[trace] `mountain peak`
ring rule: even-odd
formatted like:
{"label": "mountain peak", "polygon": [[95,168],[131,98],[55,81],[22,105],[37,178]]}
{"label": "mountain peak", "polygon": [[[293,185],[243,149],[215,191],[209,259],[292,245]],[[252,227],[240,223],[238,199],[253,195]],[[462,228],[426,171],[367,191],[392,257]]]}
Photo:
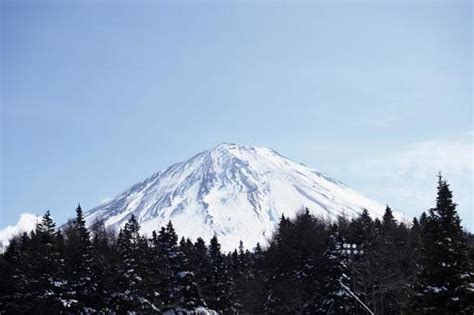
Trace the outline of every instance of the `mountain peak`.
{"label": "mountain peak", "polygon": [[223,142],[221,143],[220,143],[214,147],[214,149],[225,148],[240,146],[242,145],[236,143],[230,142]]}
{"label": "mountain peak", "polygon": [[222,153],[228,151],[226,152],[232,153],[240,151],[243,152],[255,152],[258,150],[256,149],[263,150],[268,150],[268,148],[258,146],[250,145],[246,145],[228,142],[224,142],[219,144],[210,150],[210,152]]}
{"label": "mountain peak", "polygon": [[229,155],[235,158],[240,159],[258,159],[258,157],[268,158],[273,156],[277,159],[291,160],[285,157],[276,151],[269,147],[253,145],[232,143],[228,142],[224,142],[207,151],[203,151],[213,156],[217,157]]}
{"label": "mountain peak", "polygon": [[88,225],[99,219],[107,226],[121,227],[133,213],[140,223],[145,234],[150,234],[171,220],[179,234],[194,239],[201,237],[209,239],[216,234],[225,250],[236,248],[241,240],[249,247],[253,247],[258,242],[265,244],[276,226],[282,214],[291,217],[304,207],[308,207],[313,214],[331,219],[343,214],[349,218],[357,215],[364,209],[368,209],[372,216],[383,216],[384,206],[351,189],[345,185],[301,164],[286,158],[270,148],[224,142],[207,151],[202,152],[183,162],[177,163],[133,186],[114,199],[89,211],[85,215]]}

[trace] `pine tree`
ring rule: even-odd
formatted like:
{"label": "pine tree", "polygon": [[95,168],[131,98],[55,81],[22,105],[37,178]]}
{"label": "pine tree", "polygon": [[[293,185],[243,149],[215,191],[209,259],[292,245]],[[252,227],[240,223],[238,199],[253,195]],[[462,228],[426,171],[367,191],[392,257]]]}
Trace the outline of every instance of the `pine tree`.
{"label": "pine tree", "polygon": [[260,314],[264,313],[264,306],[266,299],[265,273],[264,262],[264,252],[258,242],[253,251],[249,253],[249,269],[247,272],[248,278],[243,305],[243,313],[248,314]]}
{"label": "pine tree", "polygon": [[159,243],[159,238],[157,233],[153,230],[152,235],[149,241],[149,247],[147,252],[147,256],[144,262],[146,265],[146,275],[144,281],[144,287],[147,297],[152,303],[155,306],[159,309],[161,309],[165,306],[164,302],[165,288],[167,285],[162,272],[166,269],[167,260],[165,261],[161,247]]}
{"label": "pine tree", "polygon": [[208,282],[205,286],[203,291],[205,298],[204,298],[209,307],[214,310],[226,313],[231,313],[235,311],[233,307],[232,285],[232,281],[230,273],[224,259],[224,256],[221,251],[221,246],[218,241],[216,235],[211,239],[208,253],[210,270],[209,271]]}
{"label": "pine tree", "polygon": [[178,308],[180,308],[191,311],[201,306],[206,306],[202,299],[199,290],[198,285],[196,281],[194,272],[190,271],[183,267],[183,270],[176,273],[177,278],[175,292],[176,290],[176,304]]}
{"label": "pine tree", "polygon": [[72,301],[68,300],[65,293],[66,289],[66,285],[63,254],[60,249],[63,247],[63,239],[62,234],[58,231],[49,211],[46,211],[40,223],[37,224],[35,230],[31,233],[31,237],[24,239],[22,251],[24,260],[26,261],[22,262],[23,267],[19,271],[25,273],[20,277],[19,290],[19,294],[26,299],[25,303],[19,306],[22,312],[54,313],[68,306]]}
{"label": "pine tree", "polygon": [[105,227],[103,221],[98,221],[93,223],[91,227],[92,239],[92,256],[93,254],[92,272],[96,281],[96,296],[93,304],[96,309],[103,313],[107,313],[111,312],[112,303],[115,299],[114,295],[118,287],[120,287],[120,279],[119,265],[121,260],[118,253],[116,236],[112,231],[108,231]]}
{"label": "pine tree", "polygon": [[193,250],[189,258],[191,267],[195,275],[195,279],[197,284],[201,299],[206,300],[204,295],[206,286],[210,285],[210,276],[211,278],[210,270],[210,265],[207,246],[202,238],[198,238],[193,245]]}
{"label": "pine tree", "polygon": [[374,222],[370,216],[367,209],[364,209],[360,215],[360,216],[353,220],[350,225],[350,240],[359,246],[357,247],[362,249],[365,247],[369,247],[374,238],[373,238],[376,230]]}
{"label": "pine tree", "polygon": [[324,258],[322,266],[323,272],[321,290],[321,298],[318,305],[317,304],[311,312],[322,314],[347,314],[354,313],[354,302],[352,297],[348,291],[351,285],[350,271],[347,267],[347,262],[344,256],[343,241],[339,238],[338,233],[334,231],[327,237],[327,249],[324,254]]}
{"label": "pine tree", "polygon": [[320,287],[321,271],[318,267],[321,263],[322,257],[326,248],[325,239],[327,231],[325,222],[317,219],[309,213],[309,209],[305,209],[292,221],[282,216],[278,229],[275,234],[265,255],[265,264],[269,274],[266,279],[266,283],[268,290],[265,311],[269,313],[291,313],[314,309],[320,298]]}
{"label": "pine tree", "polygon": [[96,308],[97,294],[97,280],[93,271],[93,253],[92,244],[89,231],[86,227],[81,208],[79,204],[76,210],[76,216],[66,234],[67,235],[65,250],[67,267],[68,291],[71,300],[78,301],[69,307],[72,312],[79,312],[85,308],[92,309]]}
{"label": "pine tree", "polygon": [[27,289],[25,287],[28,283],[27,273],[25,261],[25,246],[28,240],[28,237],[25,232],[21,237],[12,238],[4,254],[0,256],[0,274],[2,275],[0,278],[0,314],[7,313],[18,313],[22,312],[22,306],[28,303],[28,300],[26,296]]}
{"label": "pine tree", "polygon": [[[173,279],[174,287],[173,289],[175,307],[187,310],[191,312],[198,307],[205,305],[200,293],[198,284],[196,280],[196,275],[191,264],[191,258],[193,250],[193,244],[189,239],[185,240],[183,237],[180,242],[180,246],[178,248],[175,243],[172,248],[174,257],[171,261],[172,262],[171,266],[173,274]],[[170,221],[167,227],[167,232],[175,235],[174,229]]]}
{"label": "pine tree", "polygon": [[157,247],[159,260],[157,266],[162,284],[159,289],[165,309],[168,308],[172,308],[176,306],[178,301],[176,290],[178,281],[176,273],[180,268],[180,259],[181,259],[177,244],[178,237],[170,220],[166,227],[162,227],[157,238]]}
{"label": "pine tree", "polygon": [[[265,250],[258,244],[252,252],[245,250],[242,243],[232,253],[224,254],[216,237],[212,238],[209,249],[200,237],[194,244],[190,240],[182,238],[178,246],[178,236],[170,222],[148,240],[140,235],[140,226],[133,215],[120,232],[118,238],[104,227],[103,223],[96,222],[88,232],[80,206],[76,211],[76,217],[61,230],[57,229],[48,211],[32,233],[15,237],[0,258],[0,313],[10,314],[103,313],[158,313],[170,310],[192,313],[200,305],[224,313],[263,314],[309,313],[340,314],[347,313],[366,314],[349,293],[353,292],[378,314],[473,314],[474,287],[471,261],[473,253],[466,240],[470,233],[463,233],[448,184],[439,178],[436,206],[418,220],[414,219],[411,228],[397,222],[388,206],[382,219],[371,220],[367,210],[350,222],[342,217],[332,225],[311,215],[308,210],[301,212],[292,220],[282,216],[277,230]],[[420,269],[415,278],[417,261]],[[412,299],[407,307],[407,300],[411,293]]]}
{"label": "pine tree", "polygon": [[140,227],[133,213],[129,220],[119,234],[118,243],[118,249],[121,259],[119,266],[119,270],[121,277],[119,291],[115,295],[116,300],[115,303],[118,312],[136,311],[145,312],[149,312],[157,308],[146,299],[146,292],[144,292],[143,279],[143,267],[142,263],[146,256],[146,240],[140,235],[139,231]]}
{"label": "pine tree", "polygon": [[422,214],[420,216],[419,222],[421,230],[422,230],[428,220],[428,214],[427,216],[426,212],[422,212]]}
{"label": "pine tree", "polygon": [[387,205],[380,230],[377,234],[374,245],[371,252],[378,263],[375,293],[373,304],[374,304],[374,311],[392,314],[399,314],[401,311],[401,306],[406,303],[408,299],[406,281],[410,274],[410,268],[414,265],[411,259],[411,249],[408,242],[409,234],[408,230],[404,224],[398,224],[394,217],[391,209]]}
{"label": "pine tree", "polygon": [[[291,220],[282,215],[277,229],[274,233],[267,250],[264,255],[265,281],[266,295],[264,301],[264,312],[272,314],[295,312],[295,304],[302,305],[299,301],[294,301],[296,297],[300,296],[299,291],[300,289],[294,276],[292,271],[297,271],[298,257],[296,252],[297,248],[297,243],[294,224]],[[293,288],[289,291],[287,288]]]}
{"label": "pine tree", "polygon": [[[352,288],[354,293],[367,305],[373,309],[376,304],[376,292],[381,273],[383,273],[383,267],[377,249],[380,247],[378,243],[380,241],[379,234],[383,225],[379,220],[373,220],[365,208],[360,215],[351,221],[347,242],[352,247],[354,244],[359,254],[352,257],[351,264],[350,262],[353,281]],[[363,310],[358,305],[356,311]]]}
{"label": "pine tree", "polygon": [[249,283],[252,277],[252,274],[250,258],[250,252],[244,250],[243,242],[240,240],[238,250],[236,249],[233,251],[230,257],[231,265],[231,274],[233,285],[233,289],[232,289],[234,298],[233,301],[233,306],[236,312],[241,313],[244,308],[246,298],[249,291]]}
{"label": "pine tree", "polygon": [[468,258],[468,249],[465,237],[460,224],[460,220],[456,211],[456,205],[452,199],[452,193],[447,183],[440,175],[438,181],[436,207],[429,210],[429,214],[422,225],[419,270],[414,287],[414,294],[410,310],[419,314],[472,314],[474,310],[474,278],[471,264]]}
{"label": "pine tree", "polygon": [[392,209],[388,206],[387,206],[384,213],[382,221],[382,228],[386,231],[390,231],[396,229],[397,223],[393,215],[393,213]]}

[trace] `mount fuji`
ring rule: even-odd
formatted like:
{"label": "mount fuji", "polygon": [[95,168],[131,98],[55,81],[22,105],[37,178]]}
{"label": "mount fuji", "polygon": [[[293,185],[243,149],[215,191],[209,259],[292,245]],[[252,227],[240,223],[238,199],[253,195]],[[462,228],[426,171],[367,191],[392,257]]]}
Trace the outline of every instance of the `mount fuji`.
{"label": "mount fuji", "polygon": [[[90,225],[97,221],[103,221],[106,227],[119,228],[134,214],[141,226],[141,232],[146,235],[166,224],[171,220],[178,234],[193,239],[200,237],[207,241],[216,234],[224,250],[232,250],[238,246],[241,239],[249,249],[258,243],[265,244],[272,234],[282,214],[292,218],[302,208],[307,207],[314,215],[329,219],[333,219],[340,215],[350,218],[359,214],[363,209],[367,209],[372,217],[382,217],[385,206],[350,188],[341,182],[287,158],[267,147],[223,143],[207,151],[199,153],[187,160],[173,165],[134,185],[115,198],[85,213],[86,223]],[[401,213],[393,211],[398,220],[403,217]]]}

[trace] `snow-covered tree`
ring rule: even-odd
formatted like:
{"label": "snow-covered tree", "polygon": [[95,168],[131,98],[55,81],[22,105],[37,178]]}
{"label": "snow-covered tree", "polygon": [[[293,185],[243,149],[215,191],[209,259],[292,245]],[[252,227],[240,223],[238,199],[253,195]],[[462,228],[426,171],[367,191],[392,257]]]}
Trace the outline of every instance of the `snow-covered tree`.
{"label": "snow-covered tree", "polygon": [[22,306],[29,304],[27,294],[28,290],[29,276],[27,268],[27,263],[28,258],[25,251],[29,238],[25,232],[22,236],[12,239],[4,254],[0,256],[0,271],[2,276],[0,278],[0,313],[11,313],[20,312]]}
{"label": "snow-covered tree", "polygon": [[343,240],[339,239],[337,232],[332,232],[327,239],[327,248],[324,254],[324,258],[322,268],[323,269],[321,283],[321,298],[318,304],[312,308],[312,312],[322,314],[348,314],[354,312],[354,299],[348,291],[351,285],[350,271],[347,267],[346,254],[345,256],[343,245]]}
{"label": "snow-covered tree", "polygon": [[474,314],[474,278],[471,263],[468,257],[468,249],[465,236],[462,230],[459,217],[456,210],[456,205],[452,199],[452,193],[447,183],[440,175],[438,182],[438,193],[435,207],[429,210],[429,214],[422,226],[419,270],[414,287],[414,294],[410,310],[418,314]]}
{"label": "snow-covered tree", "polygon": [[56,226],[48,209],[37,225],[31,236],[26,242],[24,250],[26,264],[22,271],[26,273],[27,282],[23,285],[23,296],[27,298],[27,302],[20,307],[26,308],[27,312],[36,311],[40,311],[44,313],[53,313],[68,305],[71,301],[67,299],[65,292],[66,288],[64,259],[61,250],[64,246],[62,234],[56,230]]}
{"label": "snow-covered tree", "polygon": [[221,247],[216,236],[211,239],[208,253],[210,270],[208,272],[207,280],[208,280],[203,289],[205,300],[209,307],[214,310],[226,313],[230,313],[234,312],[232,290],[232,284],[233,286],[231,275],[227,265],[225,262],[225,257],[221,251]]}
{"label": "snow-covered tree", "polygon": [[94,309],[97,299],[97,284],[98,280],[93,271],[93,249],[89,231],[86,227],[81,208],[79,204],[76,210],[76,217],[65,233],[66,237],[65,246],[66,272],[67,284],[67,294],[72,302],[69,308],[71,312],[81,312],[85,308]]}
{"label": "snow-covered tree", "polygon": [[121,258],[118,269],[120,278],[118,290],[114,295],[114,299],[112,302],[115,308],[114,310],[121,313],[131,311],[150,312],[157,308],[146,298],[146,292],[144,292],[143,280],[143,263],[145,256],[147,244],[145,239],[140,235],[139,231],[140,227],[133,213],[119,234],[118,241],[118,250]]}

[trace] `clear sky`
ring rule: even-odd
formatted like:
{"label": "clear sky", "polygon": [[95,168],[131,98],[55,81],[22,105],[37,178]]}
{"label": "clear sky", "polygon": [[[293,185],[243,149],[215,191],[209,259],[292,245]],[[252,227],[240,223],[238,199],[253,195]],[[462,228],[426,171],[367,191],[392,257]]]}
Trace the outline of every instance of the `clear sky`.
{"label": "clear sky", "polygon": [[473,184],[472,1],[310,2],[179,2],[39,1],[1,1],[1,145],[0,228],[15,223],[23,212],[42,214],[48,208],[60,224],[73,214],[78,201],[88,210],[159,170],[224,141],[269,146],[286,156],[329,174],[371,197],[411,215],[417,215],[434,204],[437,171],[441,170],[452,185],[464,225],[474,232]]}

